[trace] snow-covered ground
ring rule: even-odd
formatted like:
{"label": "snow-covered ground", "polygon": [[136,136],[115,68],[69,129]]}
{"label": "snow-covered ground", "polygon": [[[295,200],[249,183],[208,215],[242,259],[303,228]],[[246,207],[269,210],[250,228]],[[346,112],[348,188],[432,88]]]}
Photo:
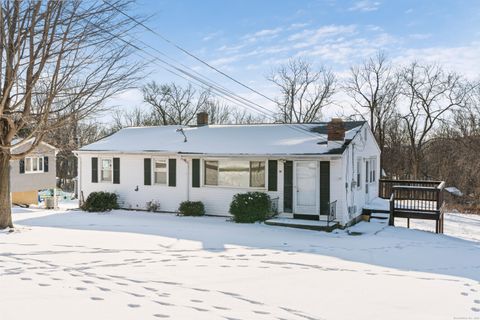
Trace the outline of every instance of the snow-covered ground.
{"label": "snow-covered ground", "polygon": [[[328,233],[269,226],[261,224],[248,225],[236,224],[217,217],[178,217],[173,215],[123,211],[101,214],[62,210],[56,211],[16,208],[14,216],[17,229],[14,233],[0,232],[0,319],[159,319],[390,319],[480,319],[480,216],[449,214],[445,224],[446,235],[397,227],[389,227],[379,222],[361,223],[345,231]],[[420,223],[416,225],[433,231],[433,223]]]}

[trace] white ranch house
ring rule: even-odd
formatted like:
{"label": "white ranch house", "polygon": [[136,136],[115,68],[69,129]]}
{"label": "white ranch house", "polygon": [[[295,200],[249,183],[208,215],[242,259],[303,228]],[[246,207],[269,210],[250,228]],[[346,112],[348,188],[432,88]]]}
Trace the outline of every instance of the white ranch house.
{"label": "white ranch house", "polygon": [[81,201],[94,191],[106,191],[118,193],[122,207],[129,209],[146,209],[148,201],[159,201],[161,211],[176,212],[182,200],[201,201],[205,204],[206,214],[228,216],[230,202],[235,194],[250,191],[267,192],[278,206],[281,217],[318,220],[321,214],[327,215],[330,203],[336,203],[335,221],[342,225],[348,225],[359,219],[363,207],[378,195],[378,180],[380,151],[367,122],[335,119],[328,123],[300,124],[210,125],[204,125],[208,120],[208,116],[199,114],[197,126],[134,127],[125,129],[92,144],[85,146],[76,152],[79,160],[79,189]]}

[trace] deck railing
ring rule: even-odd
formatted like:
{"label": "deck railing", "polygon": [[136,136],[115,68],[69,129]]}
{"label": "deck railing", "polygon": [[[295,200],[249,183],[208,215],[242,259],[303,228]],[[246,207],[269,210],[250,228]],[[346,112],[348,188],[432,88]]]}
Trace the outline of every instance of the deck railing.
{"label": "deck railing", "polygon": [[410,218],[417,219],[423,219],[436,220],[436,232],[443,232],[443,218],[444,192],[445,182],[439,181],[421,181],[399,180],[381,180],[380,181],[379,197],[390,199],[390,224],[393,225],[395,217],[408,218],[408,226]]}
{"label": "deck railing", "polygon": [[393,187],[396,186],[419,187],[437,187],[442,181],[435,181],[413,180],[403,180],[383,179],[379,179],[379,197],[385,199],[389,199],[393,191]]}

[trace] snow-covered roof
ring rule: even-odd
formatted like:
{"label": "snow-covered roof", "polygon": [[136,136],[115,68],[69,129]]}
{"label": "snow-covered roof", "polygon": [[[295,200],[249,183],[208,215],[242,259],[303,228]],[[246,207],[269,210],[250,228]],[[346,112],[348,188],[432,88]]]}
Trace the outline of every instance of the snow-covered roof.
{"label": "snow-covered roof", "polygon": [[[21,138],[16,138],[11,141],[12,148],[12,154],[16,154],[21,152],[24,150],[20,150],[26,148],[32,144],[34,142],[35,138],[31,138],[27,140],[25,140]],[[42,141],[38,144],[44,146],[53,150],[58,150],[55,147],[43,141]]]}
{"label": "snow-covered roof", "polygon": [[[190,154],[241,155],[304,155],[341,154],[365,122],[361,121],[343,122],[346,130],[345,143],[335,145],[327,144],[327,123],[303,124],[266,124],[244,125],[212,125],[196,127],[181,126],[133,127],[123,129],[92,144],[83,147],[78,151],[141,153],[150,152]],[[186,135],[186,139],[181,131]]]}

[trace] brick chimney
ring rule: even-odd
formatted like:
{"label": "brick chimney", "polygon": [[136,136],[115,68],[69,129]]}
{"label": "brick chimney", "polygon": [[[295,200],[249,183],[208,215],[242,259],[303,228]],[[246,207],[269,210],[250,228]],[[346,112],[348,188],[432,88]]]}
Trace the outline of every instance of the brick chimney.
{"label": "brick chimney", "polygon": [[339,147],[343,145],[345,137],[345,129],[343,120],[339,118],[332,118],[332,119],[327,125],[328,141],[328,145],[332,147]]}
{"label": "brick chimney", "polygon": [[208,113],[206,112],[200,112],[198,113],[197,114],[197,126],[204,126],[209,124]]}

